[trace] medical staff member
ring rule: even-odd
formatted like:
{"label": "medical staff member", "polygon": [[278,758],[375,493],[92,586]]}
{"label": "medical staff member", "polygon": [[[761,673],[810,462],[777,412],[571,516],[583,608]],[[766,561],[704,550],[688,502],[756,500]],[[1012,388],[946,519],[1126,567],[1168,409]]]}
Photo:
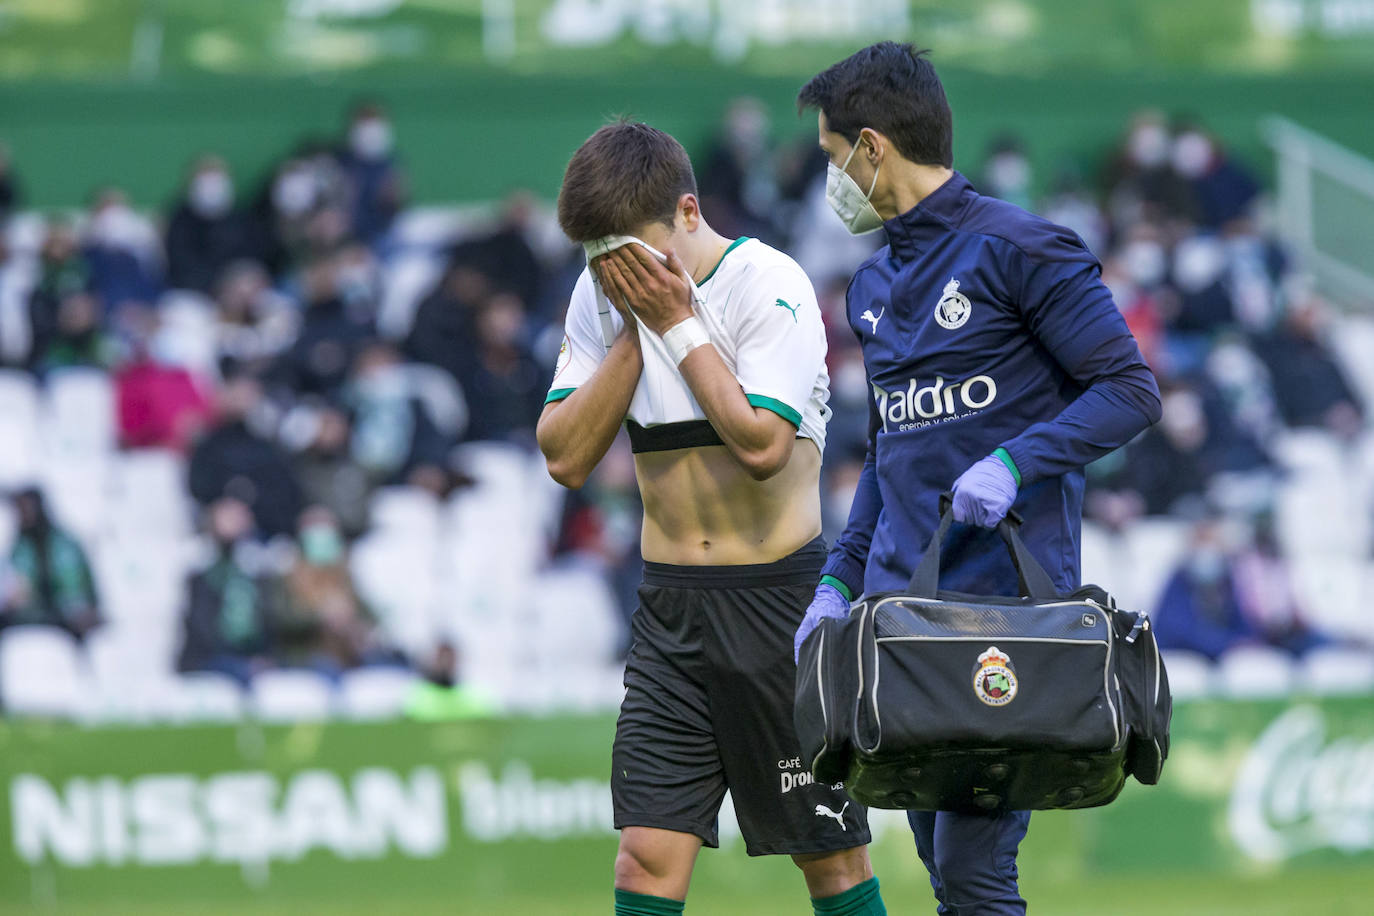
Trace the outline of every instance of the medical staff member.
{"label": "medical staff member", "polygon": [[[952,165],[951,113],[940,80],[925,54],[910,45],[884,41],[864,49],[815,76],[799,91],[798,107],[818,109],[819,145],[830,161],[826,197],[852,233],[885,229],[888,243],[856,271],[847,294],[847,318],[862,347],[871,394],[869,447],[846,529],[829,553],[816,594],[796,637],[795,649],[823,617],[844,617],[857,594],[902,589],[938,522],[938,495],[953,488],[956,526],[946,547],[941,587],[983,595],[1014,595],[1019,579],[993,528],[1013,506],[1024,519],[1022,533],[1032,552],[1065,594],[1078,586],[1084,465],[1125,443],[1160,418],[1157,384],[1100,276],[1100,264],[1076,234],[999,200],[981,195]],[[1029,811],[989,815],[912,811],[909,820],[943,915],[994,916],[1026,912],[1017,884],[1016,851],[1028,828]]]}

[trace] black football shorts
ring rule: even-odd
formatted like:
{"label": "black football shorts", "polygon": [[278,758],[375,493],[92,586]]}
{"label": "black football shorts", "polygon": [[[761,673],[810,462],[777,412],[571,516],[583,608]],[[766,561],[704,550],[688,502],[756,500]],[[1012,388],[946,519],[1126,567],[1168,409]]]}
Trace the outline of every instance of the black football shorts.
{"label": "black football shorts", "polygon": [[710,847],[718,846],[717,815],[727,788],[730,792],[749,855],[802,854],[844,849],[870,842],[865,810],[848,796],[842,786],[816,785],[802,764],[792,714],[795,685],[793,637],[812,598],[826,553],[819,537],[791,555],[770,564],[702,567],[646,563],[639,607],[632,618],[632,641],[625,672],[626,695],[619,716],[612,757],[612,792],[616,827],[647,826],[694,834]]}

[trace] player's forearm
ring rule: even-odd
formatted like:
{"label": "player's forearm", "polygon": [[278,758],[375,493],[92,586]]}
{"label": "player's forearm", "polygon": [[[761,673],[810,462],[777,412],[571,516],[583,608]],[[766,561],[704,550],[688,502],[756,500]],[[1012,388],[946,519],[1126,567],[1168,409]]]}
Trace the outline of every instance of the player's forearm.
{"label": "player's forearm", "polygon": [[536,437],[550,474],[560,484],[575,489],[580,488],[610,447],[627,413],[643,367],[642,355],[632,329],[618,335],[604,361],[586,382],[561,401],[547,405],[536,426]]}
{"label": "player's forearm", "polygon": [[750,404],[738,380],[725,364],[713,345],[703,345],[689,352],[678,367],[698,403],[735,459],[756,479],[766,479],[778,473],[788,462],[795,440],[796,429],[774,413]]}

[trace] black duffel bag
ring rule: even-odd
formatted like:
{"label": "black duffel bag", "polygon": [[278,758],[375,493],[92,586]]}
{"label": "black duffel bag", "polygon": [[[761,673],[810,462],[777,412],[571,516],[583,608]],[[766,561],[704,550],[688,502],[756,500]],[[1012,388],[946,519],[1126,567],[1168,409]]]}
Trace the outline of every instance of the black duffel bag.
{"label": "black duffel bag", "polygon": [[941,498],[941,521],[905,591],[861,596],[846,619],[825,619],[801,646],[793,714],[804,760],[819,783],[840,783],[862,804],[883,808],[978,812],[1089,807],[1112,802],[1130,774],[1145,785],[1157,783],[1167,754],[1171,701],[1164,666],[1147,616],[1118,609],[1104,590],[1091,584],[1063,597],[1019,537],[1020,518],[1013,513],[997,527],[1019,573],[1021,597],[982,597],[938,590],[941,547],[954,519],[948,493]]}

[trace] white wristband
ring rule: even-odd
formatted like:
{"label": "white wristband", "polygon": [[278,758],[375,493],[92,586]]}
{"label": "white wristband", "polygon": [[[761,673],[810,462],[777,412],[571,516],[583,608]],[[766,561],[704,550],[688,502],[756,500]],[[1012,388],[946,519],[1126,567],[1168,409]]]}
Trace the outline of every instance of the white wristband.
{"label": "white wristband", "polygon": [[711,343],[709,335],[704,325],[698,317],[692,316],[680,322],[662,334],[662,339],[675,365],[679,365],[689,352],[701,346]]}

